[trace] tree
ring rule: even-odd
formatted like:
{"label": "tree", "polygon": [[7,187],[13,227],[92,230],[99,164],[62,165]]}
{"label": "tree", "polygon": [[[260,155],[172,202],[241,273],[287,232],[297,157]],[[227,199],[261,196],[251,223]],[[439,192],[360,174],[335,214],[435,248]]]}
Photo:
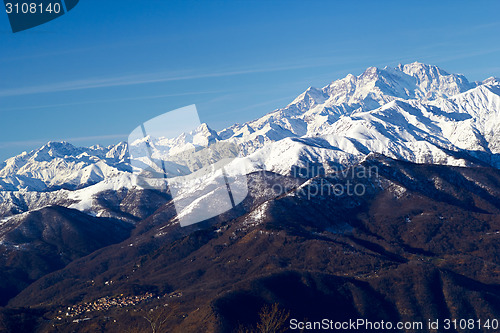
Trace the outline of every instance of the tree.
{"label": "tree", "polygon": [[286,323],[290,315],[291,314],[287,311],[279,309],[278,303],[275,303],[271,306],[267,305],[262,308],[259,313],[259,320],[260,320],[257,324],[256,329],[240,326],[237,331],[239,333],[281,333],[286,332],[288,328]]}
{"label": "tree", "polygon": [[165,324],[170,318],[173,314],[173,311],[165,305],[166,306],[160,306],[153,309],[141,311],[140,315],[148,322],[151,328],[152,333],[159,333],[164,332]]}
{"label": "tree", "polygon": [[274,303],[271,307],[267,305],[263,307],[259,314],[260,321],[257,325],[257,332],[262,333],[281,333],[286,331],[287,329],[286,323],[290,315],[289,311],[280,310],[278,304]]}

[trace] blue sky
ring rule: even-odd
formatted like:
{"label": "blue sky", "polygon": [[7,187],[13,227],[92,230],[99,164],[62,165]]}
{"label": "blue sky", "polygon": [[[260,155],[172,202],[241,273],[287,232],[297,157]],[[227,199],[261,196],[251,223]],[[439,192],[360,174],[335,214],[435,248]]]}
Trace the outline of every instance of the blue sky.
{"label": "blue sky", "polygon": [[81,0],[78,6],[67,14],[42,26],[14,34],[10,30],[6,13],[0,15],[0,160],[38,147],[49,140],[66,140],[76,145],[110,144],[125,140],[130,132],[142,122],[170,110],[196,103],[202,121],[218,130],[237,122],[244,122],[286,105],[309,86],[321,87],[349,73],[357,75],[370,66],[389,66],[416,61],[438,65],[449,72],[462,73],[472,81],[500,75],[500,1],[490,1],[203,1],[125,0],[119,1]]}

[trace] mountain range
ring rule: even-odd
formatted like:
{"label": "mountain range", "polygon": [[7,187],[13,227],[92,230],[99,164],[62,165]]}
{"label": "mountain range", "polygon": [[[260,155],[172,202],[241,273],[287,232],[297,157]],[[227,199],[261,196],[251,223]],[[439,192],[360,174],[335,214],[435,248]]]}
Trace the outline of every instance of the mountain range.
{"label": "mountain range", "polygon": [[[459,166],[485,166],[500,167],[500,139],[498,134],[500,123],[500,81],[495,78],[471,83],[462,75],[450,74],[437,67],[418,63],[413,63],[392,68],[369,68],[359,76],[349,75],[320,89],[309,88],[284,108],[276,110],[256,120],[240,125],[235,125],[217,132],[203,124],[198,128],[177,138],[154,138],[153,155],[167,160],[172,152],[182,148],[206,146],[214,142],[230,142],[237,145],[243,158],[233,162],[244,166],[247,173],[263,170],[289,175],[294,166],[321,164],[327,170],[332,167],[345,167],[358,163],[370,153],[379,153],[391,158],[419,163],[429,163]],[[94,194],[108,189],[131,188],[135,185],[130,177],[131,167],[128,161],[127,142],[107,147],[95,146],[87,148],[78,148],[66,142],[50,142],[39,149],[10,158],[0,165],[0,213],[4,217],[64,201],[73,201],[75,208],[98,214],[101,209],[89,199]]]}
{"label": "mountain range", "polygon": [[[278,302],[298,317],[313,319],[332,316],[339,320],[354,317],[393,320],[444,318],[500,317],[499,265],[500,193],[500,79],[493,78],[471,83],[462,75],[450,74],[438,67],[417,62],[392,68],[369,68],[359,76],[349,75],[320,89],[311,87],[286,106],[258,119],[214,132],[206,123],[176,138],[150,137],[151,156],[169,161],[181,151],[209,147],[217,143],[229,143],[239,148],[239,156],[224,167],[227,171],[244,169],[248,184],[248,196],[232,210],[198,224],[181,229],[176,219],[176,212],[170,192],[138,187],[128,148],[142,142],[119,143],[113,146],[81,148],[66,142],[51,142],[36,150],[16,156],[0,164],[0,248],[2,252],[2,303],[5,326],[12,329],[17,321],[45,332],[56,326],[63,331],[85,330],[83,323],[55,319],[61,308],[119,293],[132,295],[147,291],[158,295],[157,302],[162,302],[162,295],[183,292],[182,300],[170,322],[177,331],[210,331],[233,332],[240,324],[252,325],[262,304]],[[326,184],[346,186],[350,181],[363,187],[362,195],[310,193]],[[113,331],[113,325],[94,313],[89,325]],[[176,158],[178,170],[197,171],[197,163]],[[124,324],[133,321],[117,308],[106,314]],[[249,306],[248,314],[237,307],[243,302]],[[196,198],[195,189],[181,195]],[[375,174],[358,171],[376,169]]]}

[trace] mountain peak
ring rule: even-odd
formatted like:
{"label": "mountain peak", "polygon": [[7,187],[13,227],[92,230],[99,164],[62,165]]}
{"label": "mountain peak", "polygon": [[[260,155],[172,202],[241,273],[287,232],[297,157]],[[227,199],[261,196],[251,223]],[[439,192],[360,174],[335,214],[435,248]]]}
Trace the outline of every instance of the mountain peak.
{"label": "mountain peak", "polygon": [[369,67],[363,72],[365,73],[361,74],[360,78],[367,78],[365,77],[371,78],[375,78],[379,73],[380,75],[380,69],[372,66],[373,67]]}
{"label": "mountain peak", "polygon": [[216,131],[212,130],[206,123],[203,123],[196,128],[188,133],[183,133],[175,139],[170,139],[164,138],[167,140],[164,142],[170,142],[170,144],[184,146],[184,148],[191,147],[191,144],[198,146],[208,146],[216,141],[220,140],[220,138]]}
{"label": "mountain peak", "polygon": [[428,99],[434,99],[442,97],[447,98],[474,88],[477,85],[469,82],[466,77],[460,74],[451,74],[440,68],[438,66],[425,64],[418,62],[414,62],[406,65],[396,67],[396,70],[402,70],[402,72],[412,77],[416,80],[417,89],[420,90],[420,94],[416,93],[417,97]]}
{"label": "mountain peak", "polygon": [[412,62],[414,63],[407,64],[402,67],[402,71],[406,74],[412,76],[416,78],[420,81],[428,80],[432,81],[433,80],[438,79],[443,76],[450,76],[449,73],[434,65],[430,65],[418,62]]}
{"label": "mountain peak", "polygon": [[64,141],[50,141],[40,148],[33,152],[33,158],[38,161],[45,161],[50,160],[57,157],[74,156],[80,154],[83,148],[78,148],[68,142]]}
{"label": "mountain peak", "polygon": [[415,61],[412,63],[406,64],[402,66],[403,70],[412,70],[410,69],[417,70],[436,70],[443,73],[445,75],[449,75],[449,73],[448,73],[437,66],[429,64],[422,63],[417,61]]}
{"label": "mountain peak", "polygon": [[75,148],[75,146],[70,143],[66,141],[50,141],[48,142],[40,148],[42,149],[44,148],[55,149],[59,149],[64,147],[68,148],[67,147]]}
{"label": "mountain peak", "polygon": [[194,133],[211,133],[216,132],[209,127],[207,123],[203,123],[197,127],[194,131]]}
{"label": "mountain peak", "polygon": [[[236,124],[217,133],[205,123],[190,129],[176,138],[142,138],[130,145],[135,149],[140,146],[139,141],[152,140],[154,156],[172,156],[187,149],[205,147],[222,140],[234,140],[245,155],[249,155],[268,145],[286,138],[306,138],[303,149],[309,150],[312,143],[331,154],[328,158],[334,159],[339,150],[347,156],[366,153],[371,151],[412,160],[415,149],[419,149],[435,159],[423,159],[418,161],[437,161],[442,164],[448,161],[448,155],[436,148],[435,144],[481,151],[500,151],[500,142],[497,142],[496,113],[500,91],[500,82],[498,78],[490,78],[480,83],[471,83],[462,75],[449,73],[436,66],[415,62],[384,68],[370,67],[358,76],[351,74],[333,82],[321,89],[309,87],[291,103],[256,120],[240,125]],[[88,148],[79,148],[65,141],[59,142],[51,141],[39,149],[11,159],[0,165],[0,189],[21,188],[39,189],[70,183],[78,186],[88,184],[81,181],[88,172],[85,168],[97,164],[110,166],[109,170],[121,168],[123,163],[127,163],[127,144],[123,143],[107,147],[96,146]],[[327,145],[325,139],[308,140],[323,135],[333,135]],[[278,163],[285,163],[273,153],[269,158]],[[140,156],[146,156],[147,150],[138,149]],[[474,117],[475,123],[463,121]],[[387,145],[387,142],[398,142],[397,145]],[[292,143],[299,147],[300,139]],[[330,146],[337,150],[328,151]],[[62,169],[68,171],[63,175]],[[472,93],[460,94],[467,91]]]}
{"label": "mountain peak", "polygon": [[493,76],[483,81],[482,82],[483,85],[500,85],[500,78],[494,77]]}

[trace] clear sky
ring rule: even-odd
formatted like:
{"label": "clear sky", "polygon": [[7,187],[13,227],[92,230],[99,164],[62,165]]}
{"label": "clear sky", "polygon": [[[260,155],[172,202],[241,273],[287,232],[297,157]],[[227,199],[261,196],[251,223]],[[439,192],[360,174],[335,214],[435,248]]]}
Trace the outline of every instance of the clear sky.
{"label": "clear sky", "polygon": [[78,6],[67,14],[47,24],[16,34],[11,33],[6,13],[0,13],[0,160],[36,148],[50,140],[66,140],[76,145],[109,144],[126,140],[129,133],[142,122],[170,110],[192,104],[197,105],[201,121],[218,130],[237,122],[242,123],[284,106],[310,86],[321,87],[349,73],[358,75],[369,66],[390,66],[417,61],[437,65],[450,72],[464,74],[472,81],[500,75],[500,1],[312,1],[274,0],[248,1],[81,0]]}

